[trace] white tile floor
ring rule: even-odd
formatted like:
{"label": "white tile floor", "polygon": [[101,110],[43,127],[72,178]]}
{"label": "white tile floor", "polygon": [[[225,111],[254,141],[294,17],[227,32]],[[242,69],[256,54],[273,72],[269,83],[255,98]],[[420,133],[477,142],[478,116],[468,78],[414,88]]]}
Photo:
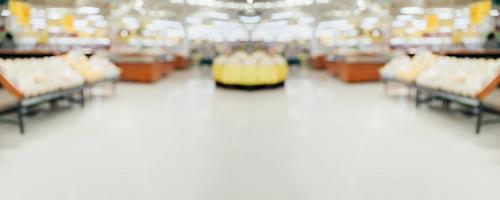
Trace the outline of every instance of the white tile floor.
{"label": "white tile floor", "polygon": [[26,136],[19,135],[15,126],[0,124],[0,200],[275,200],[496,200],[500,199],[500,124],[487,126],[479,137],[473,133],[473,119],[426,108],[417,109],[405,99],[385,96],[379,83],[348,85],[340,82],[323,73],[303,71],[294,73],[284,89],[256,92],[244,92],[216,89],[205,71],[193,70],[176,73],[155,85],[121,83],[116,97],[92,101],[83,111],[79,107],[29,119]]}

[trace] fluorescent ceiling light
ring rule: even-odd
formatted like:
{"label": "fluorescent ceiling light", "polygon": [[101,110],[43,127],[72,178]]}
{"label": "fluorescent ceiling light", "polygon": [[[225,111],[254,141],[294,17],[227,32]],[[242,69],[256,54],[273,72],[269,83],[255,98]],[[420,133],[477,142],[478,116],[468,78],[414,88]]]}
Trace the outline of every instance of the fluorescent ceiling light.
{"label": "fluorescent ceiling light", "polygon": [[396,18],[396,20],[401,21],[409,21],[414,19],[414,17],[410,15],[398,15]]}
{"label": "fluorescent ceiling light", "polygon": [[287,11],[285,12],[275,13],[271,15],[271,19],[273,20],[288,19],[292,17],[294,13],[291,11]]}
{"label": "fluorescent ceiling light", "polygon": [[498,16],[499,16],[499,11],[497,10],[491,10],[490,13],[490,15],[495,17]]}
{"label": "fluorescent ceiling light", "polygon": [[240,20],[242,23],[251,24],[258,23],[261,19],[261,17],[259,16],[240,16]]}
{"label": "fluorescent ceiling light", "polygon": [[315,19],[314,17],[302,17],[304,18],[300,18],[298,21],[299,24],[310,24],[314,23]]}
{"label": "fluorescent ceiling light", "polygon": [[185,18],[186,23],[191,24],[200,24],[202,23],[202,19],[197,17],[186,17],[186,20]]}
{"label": "fluorescent ceiling light", "polygon": [[9,16],[10,16],[10,11],[8,10],[2,10],[1,15],[2,16],[6,17]]}
{"label": "fluorescent ceiling light", "polygon": [[425,14],[425,10],[423,8],[419,7],[404,7],[400,9],[401,13],[411,15],[418,15]]}
{"label": "fluorescent ceiling light", "polygon": [[229,19],[229,15],[227,13],[215,12],[207,12],[206,15],[207,17],[215,19],[223,20],[227,20]]}
{"label": "fluorescent ceiling light", "polygon": [[76,10],[76,14],[87,15],[94,15],[99,13],[100,11],[100,9],[96,7],[90,7],[84,6],[86,7],[81,7]]}
{"label": "fluorescent ceiling light", "polygon": [[104,20],[104,17],[101,15],[90,15],[86,17],[88,20],[95,21],[100,21]]}

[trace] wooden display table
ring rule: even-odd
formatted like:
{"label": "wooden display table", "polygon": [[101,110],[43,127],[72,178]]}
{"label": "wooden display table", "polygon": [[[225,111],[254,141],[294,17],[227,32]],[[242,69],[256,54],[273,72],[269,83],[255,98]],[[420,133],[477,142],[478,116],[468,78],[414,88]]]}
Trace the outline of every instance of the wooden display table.
{"label": "wooden display table", "polygon": [[350,82],[352,83],[357,82],[376,81],[380,80],[380,76],[379,71],[385,64],[386,63],[352,63],[344,62],[339,64],[338,69],[338,77],[342,80],[346,82]]}
{"label": "wooden display table", "polygon": [[121,80],[129,81],[148,82],[153,82],[157,81],[166,75],[172,72],[174,68],[173,62],[144,63],[122,63],[116,62],[115,64],[122,70],[121,77],[120,75]]}
{"label": "wooden display table", "polygon": [[327,59],[326,64],[327,71],[331,74],[337,77],[346,82],[354,83],[359,82],[376,81],[380,80],[380,76],[379,71],[385,64],[388,60],[387,56],[383,54],[379,55],[375,54],[358,54],[356,55],[339,55],[331,56]]}
{"label": "wooden display table", "polygon": [[310,64],[313,69],[316,69],[321,70],[326,68],[326,56],[324,55],[319,55],[321,56],[317,56],[313,57],[310,61]]}
{"label": "wooden display table", "polygon": [[326,61],[325,66],[327,71],[331,74],[335,76],[337,76],[339,72],[340,64],[342,63],[335,61]]}
{"label": "wooden display table", "polygon": [[188,68],[191,64],[191,62],[188,57],[187,59],[185,56],[178,55],[175,55],[174,61],[174,65],[176,69],[184,69]]}
{"label": "wooden display table", "polygon": [[121,80],[127,81],[148,82],[155,82],[174,71],[174,62],[168,60],[166,55],[158,55],[136,54],[120,54],[111,56],[113,61],[122,71],[120,76]]}

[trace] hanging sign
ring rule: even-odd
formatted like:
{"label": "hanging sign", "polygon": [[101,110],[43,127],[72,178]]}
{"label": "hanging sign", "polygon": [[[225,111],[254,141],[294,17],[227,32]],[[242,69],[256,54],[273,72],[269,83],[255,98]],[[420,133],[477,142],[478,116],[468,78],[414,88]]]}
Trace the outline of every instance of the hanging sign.
{"label": "hanging sign", "polygon": [[470,8],[470,20],[471,24],[478,25],[476,24],[481,24],[487,16],[488,16],[491,9],[492,5],[491,1],[487,0],[488,1],[482,1],[471,4],[469,10]]}
{"label": "hanging sign", "polygon": [[62,21],[62,25],[63,29],[67,32],[71,32],[70,33],[74,31],[74,16],[70,14],[67,14],[63,16]]}
{"label": "hanging sign", "polygon": [[31,7],[28,3],[19,1],[10,1],[9,4],[9,9],[11,13],[12,16],[16,17],[18,23],[22,25],[28,25],[30,22]]}
{"label": "hanging sign", "polygon": [[434,15],[428,15],[426,16],[427,28],[427,32],[435,32],[437,30],[439,23],[439,19],[437,15],[433,14]]}

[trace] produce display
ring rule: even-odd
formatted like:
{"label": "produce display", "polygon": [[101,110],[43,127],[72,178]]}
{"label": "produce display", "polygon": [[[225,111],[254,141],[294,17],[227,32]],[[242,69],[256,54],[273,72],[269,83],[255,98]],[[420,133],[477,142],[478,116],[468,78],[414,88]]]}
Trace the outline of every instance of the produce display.
{"label": "produce display", "polygon": [[120,69],[110,61],[106,57],[102,55],[93,55],[90,59],[84,54],[78,51],[72,51],[67,54],[63,56],[65,61],[72,67],[79,72],[80,72],[85,79],[87,83],[92,83],[106,79],[111,78],[117,78],[120,73]]}
{"label": "produce display", "polygon": [[84,79],[80,73],[79,73],[66,63],[62,57],[48,57],[44,58],[23,59],[5,60],[0,60],[0,72],[3,77],[13,85],[16,89],[22,93],[24,97],[31,97],[82,85],[84,84]]}
{"label": "produce display", "polygon": [[288,73],[288,67],[285,59],[279,55],[271,55],[261,51],[257,51],[251,54],[241,51],[240,51],[230,55],[222,55],[216,58],[212,68],[214,77],[217,82],[223,84],[230,85],[253,86],[271,85],[280,84],[285,81]]}
{"label": "produce display", "polygon": [[105,80],[106,79],[115,79],[119,78],[121,71],[121,70],[104,55],[100,54],[96,54],[96,55],[91,56],[89,60],[90,66],[96,67],[100,67],[103,71]]}
{"label": "produce display", "polygon": [[500,76],[500,59],[471,59],[448,57],[437,57],[435,61],[429,68],[421,73],[416,80],[417,85],[440,90],[468,97],[476,97],[481,92],[499,76]]}
{"label": "produce display", "polygon": [[431,67],[438,57],[432,53],[427,51],[418,53],[412,58],[406,55],[402,55],[398,56],[393,59],[383,67],[380,71],[380,73],[384,78],[393,79],[409,83],[414,83],[419,75],[421,73],[430,67]]}

